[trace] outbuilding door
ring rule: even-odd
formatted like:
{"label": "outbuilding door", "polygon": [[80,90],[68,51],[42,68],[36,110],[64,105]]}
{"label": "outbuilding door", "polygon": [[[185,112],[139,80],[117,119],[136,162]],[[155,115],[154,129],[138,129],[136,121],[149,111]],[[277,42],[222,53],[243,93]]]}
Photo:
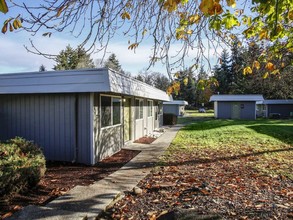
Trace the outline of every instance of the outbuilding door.
{"label": "outbuilding door", "polygon": [[240,107],[240,103],[238,102],[232,102],[232,106],[231,117],[233,119],[240,119],[240,112],[241,108]]}

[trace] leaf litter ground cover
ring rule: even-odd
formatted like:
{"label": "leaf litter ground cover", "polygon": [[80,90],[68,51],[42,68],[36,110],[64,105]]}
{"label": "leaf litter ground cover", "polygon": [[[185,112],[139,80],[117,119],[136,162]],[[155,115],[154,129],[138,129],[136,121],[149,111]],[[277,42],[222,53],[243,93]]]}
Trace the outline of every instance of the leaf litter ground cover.
{"label": "leaf litter ground cover", "polygon": [[207,120],[196,122],[185,127],[179,132],[159,164],[147,177],[140,182],[138,186],[142,189],[142,194],[136,195],[130,192],[126,192],[126,196],[103,214],[103,218],[110,219],[159,219],[170,211],[178,209],[189,209],[200,215],[213,215],[225,219],[293,219],[293,121],[269,120],[245,121],[221,120]]}
{"label": "leaf litter ground cover", "polygon": [[140,151],[122,149],[122,150],[112,156],[107,158],[93,166],[89,166],[78,164],[55,162],[51,162],[47,164],[47,170],[45,175],[37,186],[25,192],[17,194],[9,198],[0,198],[0,220],[10,216],[17,211],[28,205],[46,205],[46,204],[59,196],[63,195],[69,191],[69,190],[78,185],[83,186],[89,185],[109,175],[119,169],[139,153]]}

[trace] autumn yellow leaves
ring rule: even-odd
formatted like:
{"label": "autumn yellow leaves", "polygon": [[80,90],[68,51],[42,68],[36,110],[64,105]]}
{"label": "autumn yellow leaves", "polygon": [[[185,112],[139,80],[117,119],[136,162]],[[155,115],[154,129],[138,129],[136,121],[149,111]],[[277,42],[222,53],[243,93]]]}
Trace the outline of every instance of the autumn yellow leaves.
{"label": "autumn yellow leaves", "polygon": [[[264,63],[264,67],[267,71],[263,76],[264,79],[268,78],[270,74],[271,74],[275,75],[280,73],[278,68],[271,62],[266,62],[268,63]],[[254,61],[252,65],[252,67],[248,66],[247,67],[243,69],[243,75],[253,74],[253,70],[259,70],[261,67],[261,63],[260,65],[259,61]],[[285,65],[282,62],[281,66]]]}
{"label": "autumn yellow leaves", "polygon": [[9,12],[8,11],[8,8],[5,0],[0,0],[0,12],[5,13]]}
{"label": "autumn yellow leaves", "polygon": [[6,20],[3,25],[1,32],[4,34],[8,31],[8,28],[10,32],[12,32],[17,29],[22,27],[22,22],[20,18],[18,17],[14,18],[16,19],[11,18]]}

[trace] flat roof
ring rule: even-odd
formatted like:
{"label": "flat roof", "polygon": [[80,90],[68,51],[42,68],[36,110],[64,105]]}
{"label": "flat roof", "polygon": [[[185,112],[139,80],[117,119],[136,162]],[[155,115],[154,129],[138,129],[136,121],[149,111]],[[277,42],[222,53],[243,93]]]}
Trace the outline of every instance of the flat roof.
{"label": "flat roof", "polygon": [[183,100],[172,100],[174,101],[164,102],[162,103],[165,105],[188,105],[188,102]]}
{"label": "flat roof", "polygon": [[34,94],[43,93],[82,93],[86,92],[115,93],[153,99],[158,100],[167,101],[171,100],[165,91],[160,90],[140,81],[107,68],[98,68],[96,69],[85,69],[73,70],[55,71],[33,72],[16,73],[4,74],[0,74],[0,94],[29,94],[36,93]]}
{"label": "flat roof", "polygon": [[239,95],[213,95],[211,96],[209,101],[263,101],[264,99],[262,95],[256,94],[258,95],[252,94],[248,94],[242,95],[243,94]]}

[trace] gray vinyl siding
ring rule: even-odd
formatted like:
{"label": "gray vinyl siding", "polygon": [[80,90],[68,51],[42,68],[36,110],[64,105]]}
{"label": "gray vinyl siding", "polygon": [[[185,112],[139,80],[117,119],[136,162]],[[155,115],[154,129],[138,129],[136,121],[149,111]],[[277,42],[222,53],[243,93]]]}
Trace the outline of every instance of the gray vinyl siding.
{"label": "gray vinyl siding", "polygon": [[271,113],[277,113],[281,114],[281,117],[287,118],[285,117],[290,117],[290,112],[293,112],[293,104],[268,104],[267,107],[268,115],[269,117]]}
{"label": "gray vinyl siding", "polygon": [[231,119],[232,115],[232,104],[234,103],[238,103],[244,107],[242,108],[240,108],[240,119],[243,119],[254,120],[256,116],[256,106],[255,102],[227,102],[217,101],[217,118],[222,119]]}
{"label": "gray vinyl siding", "polygon": [[144,119],[136,119],[135,122],[135,139],[139,139],[139,138],[144,136]]}
{"label": "gray vinyl siding", "polygon": [[256,103],[254,102],[240,102],[241,105],[242,103],[244,108],[241,108],[240,114],[240,118],[242,119],[255,120],[256,118]]}
{"label": "gray vinyl siding", "polygon": [[222,119],[230,119],[231,117],[232,111],[231,102],[222,102],[218,101],[217,104],[218,111],[217,112],[217,118]]}
{"label": "gray vinyl siding", "polygon": [[42,95],[0,95],[0,111],[1,119],[0,130],[1,140],[6,140],[17,136],[22,137],[28,140],[32,140],[42,148],[47,160],[74,161],[75,139],[75,99],[74,95],[54,94],[48,95],[44,94]]}
{"label": "gray vinyl siding", "polygon": [[152,133],[154,130],[154,117],[152,116],[148,117],[147,118],[147,135],[152,134]]}
{"label": "gray vinyl siding", "polygon": [[123,126],[121,125],[102,129],[101,132],[99,139],[99,144],[96,156],[96,160],[99,161],[107,157],[112,155],[117,152],[120,151],[123,145]]}
{"label": "gray vinyl siding", "polygon": [[177,105],[172,105],[168,104],[170,105],[164,105],[163,108],[163,112],[168,114],[172,114],[178,116],[179,114],[179,106]]}
{"label": "gray vinyl siding", "polygon": [[78,96],[78,106],[77,108],[78,112],[77,127],[78,125],[77,136],[77,141],[78,145],[77,152],[77,162],[87,164],[91,164],[92,162],[92,145],[93,139],[92,132],[93,116],[92,118],[93,111],[92,113],[93,105],[93,95],[92,97],[90,93],[79,93]]}
{"label": "gray vinyl siding", "polygon": [[[94,152],[93,150],[94,157],[94,161],[97,162],[117,152],[122,149],[123,143],[123,125],[124,124],[107,127],[101,128],[100,121],[100,94],[94,94],[93,114],[93,128]],[[123,121],[123,118],[120,119]]]}
{"label": "gray vinyl siding", "polygon": [[0,115],[1,119],[0,130],[0,136],[1,140],[6,140],[18,136],[33,141],[41,147],[47,160],[75,162],[91,164],[91,125],[90,121],[91,117],[90,102],[90,93],[80,94],[44,94],[10,95],[0,95]]}

